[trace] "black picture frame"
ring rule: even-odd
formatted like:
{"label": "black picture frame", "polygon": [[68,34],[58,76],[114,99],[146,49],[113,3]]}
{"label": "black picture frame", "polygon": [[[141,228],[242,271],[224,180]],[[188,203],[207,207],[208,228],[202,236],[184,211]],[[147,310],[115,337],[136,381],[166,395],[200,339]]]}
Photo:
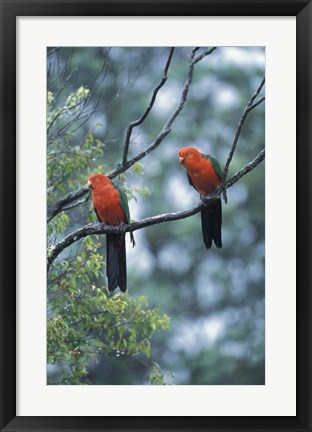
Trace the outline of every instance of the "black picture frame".
{"label": "black picture frame", "polygon": [[[0,186],[1,219],[0,228],[1,340],[0,431],[84,431],[137,430],[170,431],[177,430],[194,431],[198,430],[221,431],[312,431],[311,410],[312,403],[311,396],[311,233],[311,144],[312,96],[311,92],[312,12],[311,1],[282,0],[268,1],[207,1],[143,1],[122,0],[108,1],[101,0],[95,1],[29,1],[0,0],[1,12],[1,105]],[[297,184],[297,317],[297,358],[296,416],[274,417],[143,417],[22,417],[16,416],[16,219],[16,25],[16,16],[115,16],[296,16],[297,31],[297,117]],[[277,179],[282,187],[287,187],[287,179]],[[290,196],[288,205],[295,205],[295,198]]]}

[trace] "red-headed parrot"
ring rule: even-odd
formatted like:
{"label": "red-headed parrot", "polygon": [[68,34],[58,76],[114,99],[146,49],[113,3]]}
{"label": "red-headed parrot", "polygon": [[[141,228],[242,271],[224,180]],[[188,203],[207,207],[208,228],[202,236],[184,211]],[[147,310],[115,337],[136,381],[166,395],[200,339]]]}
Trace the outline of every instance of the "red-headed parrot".
{"label": "red-headed parrot", "polygon": [[[192,147],[187,147],[179,149],[179,162],[184,169],[186,170],[189,183],[202,195],[200,196],[215,192],[216,188],[221,185],[221,168],[216,158],[211,155],[205,155],[201,153],[196,149]],[[217,199],[209,203],[201,210],[201,216],[202,230],[204,243],[207,249],[210,249],[213,241],[218,248],[222,248],[221,230],[222,218],[222,212],[221,199]]]}
{"label": "red-headed parrot", "polygon": [[[98,173],[90,176],[88,180],[88,186],[91,190],[93,203],[95,212],[99,221],[108,225],[117,226],[123,223],[127,224],[130,223],[130,215],[127,197],[124,191],[113,184],[107,176]],[[125,238],[125,234],[106,234],[106,273],[108,280],[108,288],[111,293],[119,286],[120,290],[125,292],[127,287],[126,253]],[[134,237],[132,232],[130,232],[131,244],[135,245]]]}

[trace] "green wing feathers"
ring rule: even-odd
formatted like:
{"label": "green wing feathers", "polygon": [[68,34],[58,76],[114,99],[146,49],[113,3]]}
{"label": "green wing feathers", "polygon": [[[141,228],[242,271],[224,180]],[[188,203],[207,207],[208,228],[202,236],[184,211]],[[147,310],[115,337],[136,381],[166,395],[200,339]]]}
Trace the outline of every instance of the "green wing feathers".
{"label": "green wing feathers", "polygon": [[[120,204],[124,213],[126,218],[126,221],[129,225],[130,221],[130,212],[128,203],[128,199],[126,194],[122,188],[115,185],[114,185],[118,191],[119,192],[119,196]],[[135,246],[135,242],[132,230],[130,233],[130,239],[133,246],[134,247]]]}
{"label": "green wing feathers", "polygon": [[119,193],[119,196],[120,204],[122,208],[126,218],[126,222],[129,223],[130,223],[130,213],[129,209],[128,200],[126,194],[123,189],[115,185],[115,186]]}
{"label": "green wing feathers", "polygon": [[212,155],[208,155],[202,154],[202,156],[206,159],[210,160],[220,180],[221,180],[222,174],[221,166],[220,165],[216,157]]}

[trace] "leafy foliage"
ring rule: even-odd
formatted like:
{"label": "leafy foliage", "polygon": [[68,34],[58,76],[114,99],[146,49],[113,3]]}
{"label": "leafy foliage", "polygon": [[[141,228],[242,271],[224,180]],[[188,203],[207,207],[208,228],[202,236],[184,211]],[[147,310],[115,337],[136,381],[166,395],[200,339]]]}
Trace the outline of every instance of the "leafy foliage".
{"label": "leafy foliage", "polygon": [[[157,364],[149,360],[151,353],[151,338],[158,329],[166,330],[169,326],[169,318],[157,308],[149,308],[146,297],[140,296],[136,299],[124,294],[110,295],[104,283],[104,260],[100,252],[102,243],[98,237],[86,238],[66,253],[52,267],[48,275],[48,315],[47,336],[48,384],[92,384],[89,378],[89,367],[104,358],[117,362],[120,357],[133,358],[145,366],[147,383],[163,385],[171,374],[161,370]],[[90,172],[90,163],[103,158],[105,145],[89,131],[79,144],[75,130],[77,119],[82,112],[91,95],[89,89],[81,86],[66,97],[65,104],[58,106],[58,100],[50,89],[47,96],[48,164],[48,204],[53,203],[64,194],[76,189],[86,183],[86,173]],[[56,240],[62,237],[84,215],[94,218],[91,206],[84,198],[84,206],[76,211],[59,213],[48,225],[48,254],[53,250]],[[123,180],[127,193],[130,198],[141,192],[140,187],[133,190],[126,183],[127,178],[124,174]],[[142,167],[137,163],[132,172],[142,176]],[[102,163],[97,163],[97,171],[105,172],[107,167]],[[141,189],[146,194],[146,188]]]}
{"label": "leafy foliage", "polygon": [[[93,280],[100,277],[103,260],[101,255],[92,251],[99,249],[100,243],[90,238],[85,238],[83,242],[82,251],[70,262],[63,260],[53,270],[50,275],[48,319],[48,363],[59,366],[56,378],[50,376],[49,383],[78,384],[88,382],[88,363],[97,361],[100,355],[117,359],[121,356],[143,356],[149,359],[151,351],[151,338],[156,329],[168,329],[169,319],[166,315],[161,315],[159,309],[148,309],[146,297],[142,296],[135,300],[128,295],[117,294],[112,297],[104,286],[97,287]],[[157,376],[157,383],[165,379],[158,366],[156,375],[153,363],[150,375],[150,383],[156,383],[155,376]]]}

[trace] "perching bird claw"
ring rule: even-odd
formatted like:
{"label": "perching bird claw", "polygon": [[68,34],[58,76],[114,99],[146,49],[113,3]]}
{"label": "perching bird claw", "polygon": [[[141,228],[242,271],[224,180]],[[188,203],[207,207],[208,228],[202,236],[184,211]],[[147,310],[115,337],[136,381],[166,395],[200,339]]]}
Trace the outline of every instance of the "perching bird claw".
{"label": "perching bird claw", "polygon": [[100,224],[102,233],[106,234],[106,230],[108,226],[105,222],[100,221]]}
{"label": "perching bird claw", "polygon": [[222,185],[217,185],[215,188],[215,192],[216,196],[217,196],[221,195],[222,189]]}
{"label": "perching bird claw", "polygon": [[210,194],[206,195],[204,194],[200,194],[200,199],[205,206],[207,206],[209,201],[207,200],[207,196],[210,197]]}
{"label": "perching bird claw", "polygon": [[[134,238],[133,232],[132,231],[128,232],[130,233],[130,241],[132,245],[133,248],[136,244]],[[127,224],[123,222],[121,222],[118,227],[120,229],[121,233],[125,233],[125,227]]]}
{"label": "perching bird claw", "polygon": [[118,228],[120,231],[120,233],[125,233],[125,226],[128,225],[123,222],[120,222],[119,226],[118,224]]}

